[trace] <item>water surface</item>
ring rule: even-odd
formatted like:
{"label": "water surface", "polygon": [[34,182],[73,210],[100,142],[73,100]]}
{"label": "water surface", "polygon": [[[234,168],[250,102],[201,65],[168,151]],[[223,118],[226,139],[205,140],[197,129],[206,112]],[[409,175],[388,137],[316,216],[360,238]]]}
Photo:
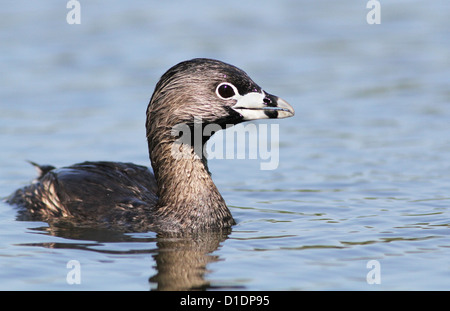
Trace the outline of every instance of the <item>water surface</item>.
{"label": "water surface", "polygon": [[[137,0],[131,4],[98,1],[91,3],[81,2],[81,25],[67,25],[65,2],[49,1],[40,4],[21,1],[9,2],[0,13],[0,136],[0,196],[4,197],[33,179],[36,173],[26,160],[62,166],[86,160],[128,161],[149,166],[144,126],[146,106],[159,76],[177,62],[195,57],[217,58],[241,67],[266,90],[287,100],[296,110],[296,117],[279,121],[259,121],[254,124],[279,124],[279,167],[275,170],[260,170],[260,160],[214,159],[209,164],[214,179],[238,223],[229,234],[180,239],[158,236],[154,233],[123,234],[98,230],[50,228],[45,222],[16,222],[16,209],[0,202],[0,288],[6,290],[143,290],[170,289],[305,290],[450,290],[450,284],[450,87],[450,68],[449,3],[445,1],[411,1],[381,2],[381,25],[367,25],[365,2],[287,1],[268,3],[257,1],[217,3],[202,1],[155,3]],[[81,283],[70,285],[67,280],[69,260],[78,260],[81,268]],[[380,284],[369,284],[367,263],[375,259],[380,265]]]}

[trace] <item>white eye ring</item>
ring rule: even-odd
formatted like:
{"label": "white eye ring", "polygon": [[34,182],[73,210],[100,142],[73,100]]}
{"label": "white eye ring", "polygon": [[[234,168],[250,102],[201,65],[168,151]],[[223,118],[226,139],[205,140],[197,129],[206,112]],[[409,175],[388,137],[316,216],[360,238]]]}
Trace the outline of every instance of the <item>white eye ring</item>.
{"label": "white eye ring", "polygon": [[236,87],[232,84],[227,82],[223,82],[218,85],[216,89],[216,95],[220,98],[226,100],[236,98],[236,95],[239,95],[239,93]]}

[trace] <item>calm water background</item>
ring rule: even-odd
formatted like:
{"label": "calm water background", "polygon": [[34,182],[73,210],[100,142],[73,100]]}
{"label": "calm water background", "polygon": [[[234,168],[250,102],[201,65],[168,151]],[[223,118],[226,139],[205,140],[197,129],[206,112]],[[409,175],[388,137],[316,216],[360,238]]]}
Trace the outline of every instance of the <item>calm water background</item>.
{"label": "calm water background", "polygon": [[[223,2],[197,1],[135,1],[128,3],[105,1],[81,1],[81,25],[67,25],[65,1],[32,2],[20,0],[1,5],[0,14],[0,196],[4,197],[31,180],[36,174],[25,159],[61,166],[88,160],[128,161],[149,166],[144,128],[145,110],[155,84],[162,73],[177,62],[195,57],[217,58],[241,67],[266,90],[284,98],[296,108],[296,117],[280,121],[259,121],[254,124],[279,124],[280,163],[278,169],[270,171],[259,170],[260,160],[210,160],[214,179],[238,222],[229,235],[222,237],[201,236],[196,239],[165,239],[153,233],[123,235],[91,230],[52,230],[44,222],[16,222],[16,209],[0,201],[0,290],[137,290],[195,288],[265,290],[450,290],[450,2],[445,0],[421,1],[381,1],[381,25],[367,25],[365,1],[231,1]],[[73,259],[81,264],[81,285],[70,285],[66,282],[67,262]],[[369,260],[378,260],[381,270],[381,284],[367,284]]]}

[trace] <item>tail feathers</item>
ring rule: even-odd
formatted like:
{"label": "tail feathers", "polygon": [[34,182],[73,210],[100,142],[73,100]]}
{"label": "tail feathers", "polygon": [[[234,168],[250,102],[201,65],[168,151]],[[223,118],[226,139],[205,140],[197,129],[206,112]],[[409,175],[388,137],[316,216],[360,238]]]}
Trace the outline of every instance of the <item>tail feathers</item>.
{"label": "tail feathers", "polygon": [[37,180],[39,180],[49,172],[54,169],[55,169],[55,167],[51,165],[40,165],[32,161],[28,161],[30,160],[26,161],[28,162],[35,167],[39,175],[38,174]]}

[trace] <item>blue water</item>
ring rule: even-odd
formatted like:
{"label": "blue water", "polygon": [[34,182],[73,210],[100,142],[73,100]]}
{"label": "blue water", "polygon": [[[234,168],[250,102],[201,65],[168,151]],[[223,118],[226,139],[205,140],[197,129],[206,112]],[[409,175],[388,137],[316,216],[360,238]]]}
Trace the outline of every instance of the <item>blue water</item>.
{"label": "blue water", "polygon": [[[229,1],[225,2],[189,1],[113,3],[109,1],[81,2],[81,25],[66,24],[66,1],[31,2],[19,0],[2,5],[0,15],[0,196],[4,197],[33,179],[36,173],[26,160],[62,166],[86,160],[128,161],[149,166],[144,126],[146,106],[156,83],[162,73],[177,62],[195,57],[217,58],[242,68],[267,91],[286,99],[297,110],[294,118],[254,123],[279,125],[279,167],[274,170],[260,170],[260,160],[214,159],[209,164],[215,182],[228,204],[238,223],[228,236],[201,236],[196,239],[164,239],[151,232],[124,235],[92,230],[50,228],[45,222],[16,222],[16,209],[0,201],[0,290],[133,290],[205,288],[210,289],[266,290],[450,290],[450,284],[450,25],[448,1],[381,1],[381,25],[368,25],[366,1]],[[67,282],[70,259],[80,263],[80,285]],[[378,284],[369,284],[366,276],[376,274]],[[375,259],[379,269],[366,266]]]}

